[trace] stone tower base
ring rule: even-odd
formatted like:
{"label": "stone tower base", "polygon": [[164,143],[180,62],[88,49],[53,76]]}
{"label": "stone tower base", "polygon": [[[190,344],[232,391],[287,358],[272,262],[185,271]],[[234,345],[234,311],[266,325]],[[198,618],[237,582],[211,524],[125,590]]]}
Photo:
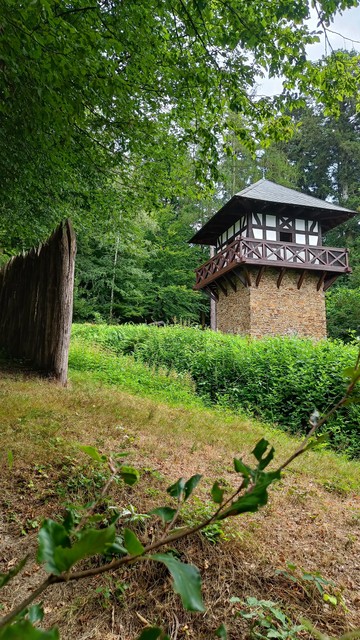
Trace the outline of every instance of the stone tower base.
{"label": "stone tower base", "polygon": [[[257,287],[256,282],[259,271],[257,267],[249,267],[248,272],[251,285],[244,285],[236,278],[236,292],[227,284],[227,295],[220,291],[217,306],[217,329],[223,332],[240,334],[255,337],[274,336],[278,335],[287,336],[295,335],[317,339],[326,338],[325,296],[321,286],[318,292],[317,287],[320,274],[307,271],[301,282],[301,271],[287,269],[279,283],[279,270],[271,268],[264,271]],[[231,278],[235,283],[235,275]]]}

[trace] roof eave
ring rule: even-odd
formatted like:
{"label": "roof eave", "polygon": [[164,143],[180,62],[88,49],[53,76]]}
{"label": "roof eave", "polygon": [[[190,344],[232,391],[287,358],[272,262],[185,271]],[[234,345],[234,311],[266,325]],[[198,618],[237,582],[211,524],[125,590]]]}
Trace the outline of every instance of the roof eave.
{"label": "roof eave", "polygon": [[[327,208],[323,209],[306,205],[298,205],[275,202],[268,200],[259,200],[252,198],[247,198],[243,196],[235,195],[187,242],[195,244],[215,245],[218,237],[244,214],[252,211],[266,212],[266,209],[271,208],[271,211],[279,215],[281,211],[285,213],[285,210],[291,212],[292,217],[303,216],[319,221],[324,232],[328,231],[352,218],[357,212],[349,210],[332,210]],[[233,210],[235,203],[242,206],[237,206],[235,211]]]}

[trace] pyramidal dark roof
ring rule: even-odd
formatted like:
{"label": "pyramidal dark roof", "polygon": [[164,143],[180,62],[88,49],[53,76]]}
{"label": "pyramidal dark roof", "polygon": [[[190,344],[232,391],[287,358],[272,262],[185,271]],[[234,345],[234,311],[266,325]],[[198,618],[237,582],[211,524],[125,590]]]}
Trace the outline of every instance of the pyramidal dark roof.
{"label": "pyramidal dark roof", "polygon": [[286,204],[304,207],[318,208],[324,210],[348,212],[354,215],[355,212],[329,202],[314,197],[284,186],[278,184],[264,178],[244,189],[235,195],[237,197],[245,197],[249,199],[260,200],[265,200],[274,203]]}
{"label": "pyramidal dark roof", "polygon": [[287,215],[291,217],[299,217],[317,220],[321,223],[323,231],[328,231],[354,216],[357,212],[345,208],[330,202],[325,201],[262,178],[257,182],[247,187],[235,195],[193,236],[189,242],[200,244],[215,244],[219,235],[233,224],[243,215],[251,212]]}

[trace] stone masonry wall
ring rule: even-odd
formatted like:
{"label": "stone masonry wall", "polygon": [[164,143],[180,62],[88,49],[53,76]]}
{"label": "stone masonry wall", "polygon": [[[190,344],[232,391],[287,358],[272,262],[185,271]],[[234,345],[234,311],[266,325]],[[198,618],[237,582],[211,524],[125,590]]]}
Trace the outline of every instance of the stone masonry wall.
{"label": "stone masonry wall", "polygon": [[245,288],[238,280],[237,285],[237,290],[235,293],[228,285],[226,297],[220,290],[219,295],[219,300],[216,304],[217,329],[225,333],[232,333],[246,335],[250,335],[250,288]]}
{"label": "stone masonry wall", "polygon": [[300,272],[296,270],[286,270],[279,289],[277,287],[278,269],[267,269],[262,276],[259,287],[254,286],[258,268],[249,269],[253,286],[246,288],[237,280],[237,292],[229,291],[227,297],[221,292],[217,306],[217,325],[219,330],[228,333],[237,333],[256,337],[280,335],[295,335],[320,339],[326,337],[325,297],[323,290],[317,291],[316,287],[319,275],[312,272],[306,272],[301,288],[296,288]]}

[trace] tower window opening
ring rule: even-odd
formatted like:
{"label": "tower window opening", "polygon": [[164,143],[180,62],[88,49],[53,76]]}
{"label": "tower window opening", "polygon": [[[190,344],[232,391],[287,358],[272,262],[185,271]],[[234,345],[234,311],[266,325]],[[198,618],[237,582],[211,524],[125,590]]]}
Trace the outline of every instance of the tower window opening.
{"label": "tower window opening", "polygon": [[280,241],[283,242],[293,242],[293,233],[289,232],[280,232]]}

